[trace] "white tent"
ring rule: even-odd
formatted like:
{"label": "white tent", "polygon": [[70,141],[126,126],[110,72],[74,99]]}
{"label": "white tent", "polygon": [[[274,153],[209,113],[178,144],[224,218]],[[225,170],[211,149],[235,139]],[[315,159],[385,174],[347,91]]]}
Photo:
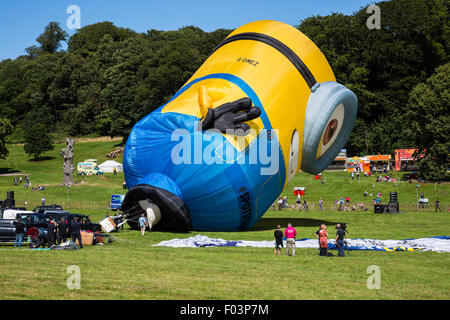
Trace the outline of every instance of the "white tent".
{"label": "white tent", "polygon": [[122,164],[112,160],[108,160],[97,166],[105,173],[112,173],[114,169],[114,167],[116,168],[117,172],[122,172],[123,170],[123,166]]}

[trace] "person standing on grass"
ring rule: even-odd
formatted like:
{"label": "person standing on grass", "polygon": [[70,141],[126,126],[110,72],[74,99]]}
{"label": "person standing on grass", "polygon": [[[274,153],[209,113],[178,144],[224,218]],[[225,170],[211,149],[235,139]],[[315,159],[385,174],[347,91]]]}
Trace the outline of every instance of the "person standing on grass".
{"label": "person standing on grass", "polygon": [[58,244],[61,244],[62,242],[66,242],[67,240],[68,225],[64,217],[61,217],[60,221],[58,224],[58,235],[57,240]]}
{"label": "person standing on grass", "polygon": [[117,170],[115,166],[113,170],[114,176],[118,175],[117,174]]}
{"label": "person standing on grass", "polygon": [[440,202],[438,198],[435,200],[435,212],[437,212],[438,208],[440,212],[442,212],[440,206]]}
{"label": "person standing on grass", "polygon": [[26,225],[26,229],[29,229],[33,227],[30,215],[27,219]]}
{"label": "person standing on grass", "polygon": [[81,248],[83,248],[80,229],[81,228],[81,224],[78,220],[78,217],[74,217],[73,221],[71,225],[72,230],[71,234],[72,242],[76,243],[76,240],[78,240],[80,249]]}
{"label": "person standing on grass", "polygon": [[288,223],[288,227],[285,231],[284,234],[286,237],[286,255],[289,255],[289,249],[292,248],[292,256],[295,256],[295,239],[297,235],[297,232],[295,228],[293,228],[291,223]]}
{"label": "person standing on grass", "polygon": [[16,238],[15,240],[14,247],[21,247],[22,242],[25,231],[25,225],[20,218],[16,220],[18,221],[14,223],[15,227]]}
{"label": "person standing on grass", "polygon": [[275,242],[275,248],[274,255],[276,255],[280,256],[281,254],[281,248],[283,248],[283,242],[282,237],[283,239],[283,233],[281,230],[281,226],[277,224],[277,228],[274,232]]}
{"label": "person standing on grass", "polygon": [[48,248],[52,247],[50,246],[57,244],[55,243],[56,239],[56,233],[57,225],[55,221],[53,220],[51,220],[47,228],[48,242]]}
{"label": "person standing on grass", "polygon": [[278,201],[278,205],[279,211],[282,211],[283,205],[283,199],[281,196]]}
{"label": "person standing on grass", "polygon": [[324,203],[322,197],[321,199],[320,197],[319,202],[320,211],[323,211],[323,205]]}
{"label": "person standing on grass", "polygon": [[338,253],[339,257],[343,257],[345,256],[344,245],[344,240],[345,232],[341,226],[341,224],[337,224],[336,227],[337,230],[336,235],[336,244],[338,251]]}
{"label": "person standing on grass", "polygon": [[328,254],[328,244],[327,237],[328,239],[328,234],[326,230],[326,225],[324,224],[322,224],[320,228],[319,235],[320,254],[320,256],[327,256]]}
{"label": "person standing on grass", "polygon": [[284,196],[284,200],[283,198],[284,203],[284,207],[289,207],[287,196]]}
{"label": "person standing on grass", "polygon": [[141,235],[144,236],[146,227],[146,222],[145,215],[143,214],[141,214],[141,216],[138,221],[139,223],[140,228],[141,232]]}

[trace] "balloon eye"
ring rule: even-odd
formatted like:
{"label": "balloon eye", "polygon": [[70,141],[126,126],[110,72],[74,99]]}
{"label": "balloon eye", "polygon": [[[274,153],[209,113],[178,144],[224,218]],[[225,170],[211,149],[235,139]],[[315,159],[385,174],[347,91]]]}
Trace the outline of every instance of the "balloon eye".
{"label": "balloon eye", "polygon": [[323,145],[326,145],[333,137],[338,127],[338,121],[335,119],[333,119],[328,125],[326,128],[323,139]]}
{"label": "balloon eye", "polygon": [[344,104],[340,103],[333,111],[331,115],[329,116],[328,121],[322,128],[324,128],[321,135],[317,149],[316,155],[316,159],[318,159],[324,155],[330,147],[332,147],[336,140],[342,128],[344,122],[345,110]]}

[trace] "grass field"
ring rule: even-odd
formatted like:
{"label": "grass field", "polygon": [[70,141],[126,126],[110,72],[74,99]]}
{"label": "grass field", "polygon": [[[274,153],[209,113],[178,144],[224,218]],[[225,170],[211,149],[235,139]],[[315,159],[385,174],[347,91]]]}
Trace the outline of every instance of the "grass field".
{"label": "grass field", "polygon": [[[273,249],[255,248],[166,248],[152,246],[163,240],[193,236],[199,234],[231,240],[272,240],[274,227],[279,223],[284,227],[290,221],[303,237],[311,237],[320,223],[328,224],[330,236],[333,224],[347,221],[351,238],[399,239],[443,235],[450,235],[448,209],[450,201],[448,184],[427,184],[419,188],[433,204],[436,197],[441,201],[442,213],[435,213],[433,208],[415,210],[416,186],[405,182],[376,184],[373,178],[362,177],[361,181],[351,180],[344,172],[325,172],[326,183],[322,184],[309,175],[300,173],[283,192],[292,204],[295,198],[292,193],[292,186],[306,186],[306,200],[310,203],[310,211],[269,211],[251,230],[243,232],[194,232],[183,234],[162,232],[146,233],[144,237],[126,227],[124,231],[114,234],[116,241],[110,245],[90,247],[77,251],[34,251],[23,248],[18,250],[7,244],[0,244],[0,299],[399,299],[450,299],[450,257],[449,253],[423,252],[390,252],[352,251],[346,259],[318,257],[316,249],[297,249],[296,257],[273,257]],[[10,157],[0,162],[0,173],[30,174],[33,185],[46,184],[46,190],[39,192],[13,185],[14,176],[0,176],[0,197],[4,198],[7,190],[13,190],[18,204],[27,201],[31,210],[44,194],[48,203],[58,203],[67,208],[68,190],[58,185],[62,180],[62,159],[58,154],[63,145],[57,145],[53,151],[46,153],[43,161],[28,161],[22,146],[9,145]],[[123,175],[107,174],[103,176],[75,177],[77,184],[69,190],[70,211],[89,214],[94,221],[101,221],[112,193],[122,193]],[[332,209],[335,197],[348,196],[354,202],[364,201],[367,206],[373,197],[363,197],[364,189],[373,194],[380,192],[385,202],[391,191],[397,191],[402,215],[375,215],[371,209],[367,212],[338,212]],[[75,144],[75,162],[90,158],[97,158],[100,164],[118,141],[92,141]],[[66,287],[67,269],[71,265],[79,265],[81,273],[81,290],[70,290]],[[367,268],[372,265],[380,266],[381,273],[381,290],[369,290],[366,285]],[[316,203],[320,196],[326,201],[325,211],[321,212],[311,204]]]}

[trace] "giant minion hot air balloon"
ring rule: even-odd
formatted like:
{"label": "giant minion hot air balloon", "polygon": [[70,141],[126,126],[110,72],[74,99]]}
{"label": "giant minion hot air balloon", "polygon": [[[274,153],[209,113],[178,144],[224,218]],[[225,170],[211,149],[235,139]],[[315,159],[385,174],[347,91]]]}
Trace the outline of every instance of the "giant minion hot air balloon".
{"label": "giant minion hot air balloon", "polygon": [[225,231],[246,230],[257,222],[299,170],[313,174],[323,171],[341,150],[349,136],[357,113],[357,99],[353,92],[337,82],[325,57],[310,39],[293,27],[276,21],[256,21],[238,28],[216,47],[211,55],[169,102],[146,116],[133,127],[124,150],[124,170],[128,191],[122,204],[122,210],[132,228],[137,228],[137,219],[142,214],[146,215],[153,230],[183,231],[194,230],[210,230]]}

